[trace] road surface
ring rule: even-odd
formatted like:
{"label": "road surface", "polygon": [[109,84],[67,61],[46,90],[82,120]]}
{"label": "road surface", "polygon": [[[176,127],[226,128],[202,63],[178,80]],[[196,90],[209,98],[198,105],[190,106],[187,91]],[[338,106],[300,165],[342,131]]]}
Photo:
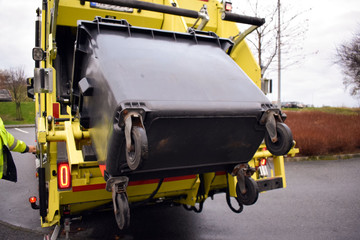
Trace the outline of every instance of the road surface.
{"label": "road surface", "polygon": [[[360,158],[345,160],[332,160],[293,162],[286,162],[287,188],[262,193],[255,205],[245,207],[243,213],[235,214],[227,207],[224,194],[215,195],[214,200],[209,199],[205,202],[203,212],[199,214],[187,211],[180,207],[145,207],[131,210],[131,228],[125,232],[118,231],[112,211],[108,211],[86,215],[80,220],[72,222],[70,235],[71,239],[184,239],[188,240],[237,239],[317,239],[360,239],[360,177],[359,170]],[[50,234],[53,228],[41,229],[38,212],[31,209],[27,199],[31,195],[37,195],[34,156],[27,154],[13,154],[18,170],[18,183],[12,183],[0,180],[0,239],[22,239],[42,239],[44,234]],[[33,144],[34,129],[30,128],[24,128],[25,133],[14,129],[8,129],[12,134],[20,139],[24,139],[26,143]],[[64,234],[59,236],[64,239]]]}

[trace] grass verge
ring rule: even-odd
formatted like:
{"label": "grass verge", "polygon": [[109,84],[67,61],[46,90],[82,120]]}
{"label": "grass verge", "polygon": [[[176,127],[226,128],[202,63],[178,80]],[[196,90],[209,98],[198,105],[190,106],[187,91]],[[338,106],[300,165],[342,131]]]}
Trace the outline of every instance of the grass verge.
{"label": "grass verge", "polygon": [[2,119],[5,125],[32,124],[34,124],[35,120],[35,109],[34,102],[22,102],[21,104],[21,108],[22,114],[24,119],[21,121],[17,121],[16,118],[16,106],[14,102],[0,102],[0,116]]}

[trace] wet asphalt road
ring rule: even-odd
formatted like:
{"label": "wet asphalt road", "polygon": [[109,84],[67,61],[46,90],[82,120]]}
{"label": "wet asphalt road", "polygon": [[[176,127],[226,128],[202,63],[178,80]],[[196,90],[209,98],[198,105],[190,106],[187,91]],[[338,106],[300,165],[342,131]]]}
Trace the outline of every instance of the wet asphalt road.
{"label": "wet asphalt road", "polygon": [[[125,232],[118,231],[112,211],[88,214],[84,215],[81,220],[72,221],[70,239],[127,239],[131,240],[144,239],[202,239],[206,240],[219,239],[339,239],[360,239],[360,184],[359,166],[359,159],[319,161],[291,162],[286,162],[287,188],[262,193],[255,205],[245,207],[241,214],[235,214],[227,207],[224,194],[215,195],[214,200],[209,199],[205,202],[203,212],[199,214],[187,211],[180,207],[152,207],[131,209],[131,228]],[[19,178],[16,184],[0,180],[0,239],[43,239],[44,234],[50,234],[53,228],[41,229],[38,212],[31,209],[27,200],[29,196],[37,192],[36,180],[34,176],[35,172],[34,156],[27,154],[14,154],[18,170]],[[17,137],[23,139],[30,145],[33,141],[33,129],[27,128],[25,133],[12,128],[8,130]],[[59,235],[63,239],[65,235]]]}

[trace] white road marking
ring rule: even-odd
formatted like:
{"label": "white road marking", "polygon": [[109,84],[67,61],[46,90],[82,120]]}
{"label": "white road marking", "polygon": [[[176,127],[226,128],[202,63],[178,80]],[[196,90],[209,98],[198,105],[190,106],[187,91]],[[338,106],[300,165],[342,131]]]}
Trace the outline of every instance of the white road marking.
{"label": "white road marking", "polygon": [[18,128],[13,128],[16,130],[20,132],[28,134],[29,132],[23,130]]}

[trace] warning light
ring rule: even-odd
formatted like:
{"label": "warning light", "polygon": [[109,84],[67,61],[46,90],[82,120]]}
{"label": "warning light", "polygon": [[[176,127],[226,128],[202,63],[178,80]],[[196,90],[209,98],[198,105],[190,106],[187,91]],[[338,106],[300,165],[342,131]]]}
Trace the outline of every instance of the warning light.
{"label": "warning light", "polygon": [[58,175],[57,173],[58,179],[58,188],[63,190],[71,188],[71,180],[70,169],[68,163],[59,163],[58,166]]}
{"label": "warning light", "polygon": [[39,209],[39,205],[36,204],[37,200],[38,199],[34,196],[33,196],[29,198],[29,201],[31,204],[32,209]]}
{"label": "warning light", "polygon": [[37,202],[37,198],[34,196],[33,196],[29,198],[29,202],[32,204]]}
{"label": "warning light", "polygon": [[264,158],[260,160],[260,166],[266,166],[267,160]]}
{"label": "warning light", "polygon": [[225,11],[230,12],[232,11],[232,3],[230,2],[225,2]]}

